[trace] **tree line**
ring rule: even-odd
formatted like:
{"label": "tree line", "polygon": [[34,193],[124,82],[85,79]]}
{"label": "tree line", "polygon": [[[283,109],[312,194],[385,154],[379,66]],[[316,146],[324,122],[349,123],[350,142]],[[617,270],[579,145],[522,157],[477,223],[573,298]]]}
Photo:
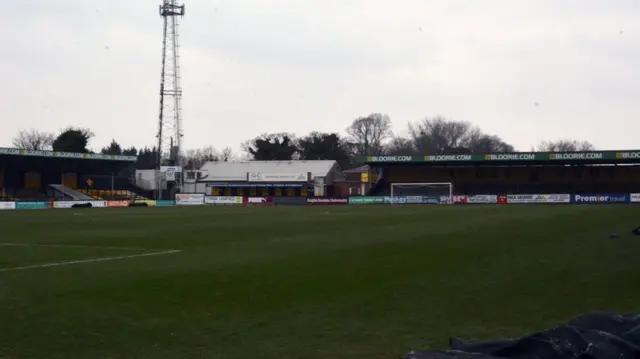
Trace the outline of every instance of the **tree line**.
{"label": "tree line", "polygon": [[[470,122],[450,120],[443,117],[428,117],[418,121],[408,123],[405,135],[394,134],[389,116],[379,113],[374,113],[367,116],[356,118],[345,130],[345,136],[337,132],[332,133],[314,132],[301,136],[285,132],[276,132],[262,134],[241,144],[244,155],[235,153],[228,146],[219,150],[212,146],[185,151],[183,163],[186,167],[198,168],[208,161],[226,161],[242,159],[263,161],[280,160],[335,160],[344,168],[351,166],[351,159],[356,156],[444,154],[493,153],[516,152],[514,147],[499,136],[486,133]],[[88,146],[94,134],[90,129],[75,127],[68,127],[56,134],[35,129],[20,131],[13,140],[13,147],[30,150],[47,150],[84,153],[93,152]],[[157,156],[156,148],[123,147],[114,139],[111,143],[99,150],[101,154],[138,156],[137,169],[148,169],[155,168]],[[534,151],[565,152],[595,150],[594,146],[587,141],[561,139],[542,142],[529,150]]]}

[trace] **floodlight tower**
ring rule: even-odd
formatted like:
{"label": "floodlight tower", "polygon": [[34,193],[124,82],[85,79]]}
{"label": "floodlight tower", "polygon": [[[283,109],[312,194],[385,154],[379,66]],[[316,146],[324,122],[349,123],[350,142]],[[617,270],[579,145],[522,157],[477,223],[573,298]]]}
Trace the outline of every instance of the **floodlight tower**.
{"label": "floodlight tower", "polygon": [[178,17],[183,17],[185,13],[185,4],[177,4],[177,0],[163,0],[163,4],[159,8],[159,13],[163,20],[163,35],[162,58],[160,89],[160,107],[157,137],[158,143],[158,149],[157,166],[159,171],[161,166],[181,166],[182,144],[182,125],[181,104],[182,90],[180,84]]}
{"label": "floodlight tower", "polygon": [[[181,187],[182,181],[182,139],[183,135],[182,128],[181,104],[182,90],[180,84],[179,46],[178,23],[178,17],[183,17],[185,13],[185,4],[177,4],[176,0],[161,0],[164,2],[159,6],[159,13],[163,20],[163,34],[162,57],[160,88],[160,105],[157,138],[157,158],[158,190],[156,194],[156,199],[161,199],[163,189],[167,189],[170,193]],[[165,166],[174,166],[169,172]],[[180,171],[176,171],[175,167],[180,168]]]}

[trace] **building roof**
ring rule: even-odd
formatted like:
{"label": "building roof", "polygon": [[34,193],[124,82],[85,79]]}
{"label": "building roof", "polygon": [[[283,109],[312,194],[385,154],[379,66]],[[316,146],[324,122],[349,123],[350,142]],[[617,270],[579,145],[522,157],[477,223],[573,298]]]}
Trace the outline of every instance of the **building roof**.
{"label": "building roof", "polygon": [[200,169],[205,174],[204,181],[247,181],[247,172],[272,173],[304,173],[311,172],[312,177],[322,177],[327,175],[337,163],[332,160],[326,160],[304,161],[293,160],[289,161],[251,161],[229,162],[220,161],[212,162],[206,162]]}
{"label": "building roof", "polygon": [[361,166],[347,170],[345,170],[342,172],[346,174],[355,173],[362,173],[367,172],[370,170],[370,166],[368,165],[363,165],[365,166]]}

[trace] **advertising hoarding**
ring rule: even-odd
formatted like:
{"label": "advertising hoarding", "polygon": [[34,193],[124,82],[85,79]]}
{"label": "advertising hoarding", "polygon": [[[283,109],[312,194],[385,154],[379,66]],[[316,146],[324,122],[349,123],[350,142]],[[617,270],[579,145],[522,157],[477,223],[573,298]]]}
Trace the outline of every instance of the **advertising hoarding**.
{"label": "advertising hoarding", "polygon": [[467,196],[467,203],[470,204],[494,204],[498,203],[498,196],[496,195],[476,195],[472,196]]}
{"label": "advertising hoarding", "polygon": [[571,196],[568,194],[524,194],[522,195],[507,195],[507,200],[509,204],[540,204],[563,203],[571,203]]}
{"label": "advertising hoarding", "polygon": [[16,204],[17,203],[13,202],[0,201],[0,210],[11,210],[16,209]]}
{"label": "advertising hoarding", "polygon": [[255,205],[259,206],[266,205],[273,205],[273,197],[244,197],[243,200],[243,204],[248,205]]}
{"label": "advertising hoarding", "polygon": [[175,199],[176,205],[203,205],[205,196],[204,194],[189,194],[179,193],[181,194],[176,194]]}
{"label": "advertising hoarding", "polygon": [[75,205],[82,205],[91,204],[91,207],[98,208],[102,208],[107,206],[106,201],[85,201],[79,200],[81,201],[54,201],[53,204],[53,208],[64,209],[72,208],[74,204]]}
{"label": "advertising hoarding", "polygon": [[350,204],[382,204],[386,203],[385,201],[385,197],[383,196],[355,196],[353,197],[349,197],[348,202]]}
{"label": "advertising hoarding", "polygon": [[16,202],[16,209],[47,209],[47,202]]}
{"label": "advertising hoarding", "polygon": [[318,197],[315,197],[311,198],[307,198],[307,204],[314,205],[344,205],[349,203],[349,199],[345,198],[330,198]]}
{"label": "advertising hoarding", "polygon": [[573,196],[573,202],[577,204],[595,204],[618,203],[629,203],[629,194],[577,194]]}
{"label": "advertising hoarding", "polygon": [[241,204],[243,203],[243,199],[242,197],[232,196],[205,196],[205,204],[212,205],[228,205]]}
{"label": "advertising hoarding", "polygon": [[251,172],[247,172],[247,181],[250,182],[306,182],[310,179],[307,173],[273,173]]}

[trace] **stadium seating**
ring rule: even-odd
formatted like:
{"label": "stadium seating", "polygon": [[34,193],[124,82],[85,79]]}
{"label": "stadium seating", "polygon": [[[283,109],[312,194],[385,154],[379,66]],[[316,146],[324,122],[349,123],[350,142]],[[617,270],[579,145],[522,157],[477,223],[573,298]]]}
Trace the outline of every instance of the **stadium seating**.
{"label": "stadium seating", "polygon": [[78,189],[78,191],[91,197],[98,200],[144,200],[149,198],[147,198],[139,195],[131,191],[127,190],[113,189],[115,190],[107,190],[85,189]]}
{"label": "stadium seating", "polygon": [[4,188],[0,188],[0,200],[3,201],[12,201],[16,198],[8,194],[6,190]]}
{"label": "stadium seating", "polygon": [[22,189],[4,188],[0,190],[0,200],[7,201],[45,201],[50,199],[47,195],[38,191],[34,190],[26,189]]}

